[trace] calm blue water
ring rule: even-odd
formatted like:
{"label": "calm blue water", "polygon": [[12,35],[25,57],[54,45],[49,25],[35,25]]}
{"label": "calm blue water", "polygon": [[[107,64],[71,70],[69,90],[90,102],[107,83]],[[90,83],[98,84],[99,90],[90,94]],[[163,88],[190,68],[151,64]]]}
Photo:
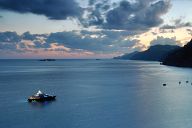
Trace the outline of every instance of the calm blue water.
{"label": "calm blue water", "polygon": [[[33,60],[0,60],[0,128],[192,128],[192,88],[191,84],[192,80],[192,69],[171,67],[160,65],[156,62],[129,61],[123,60],[61,60],[50,62],[44,62]],[[27,97],[39,90],[39,89],[47,93],[57,95],[57,100],[53,102],[39,103],[30,103],[26,102]],[[163,83],[167,83],[166,87],[161,86]],[[185,80],[189,80],[190,83],[186,84]],[[183,81],[181,85],[178,84],[179,81]]]}

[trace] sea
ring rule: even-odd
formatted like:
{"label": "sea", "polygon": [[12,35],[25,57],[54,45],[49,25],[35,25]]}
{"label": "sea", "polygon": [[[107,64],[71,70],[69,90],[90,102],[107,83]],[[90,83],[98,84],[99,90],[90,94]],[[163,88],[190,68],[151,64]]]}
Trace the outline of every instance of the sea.
{"label": "sea", "polygon": [[[88,60],[74,60],[69,60],[44,61],[32,60],[0,60],[0,128],[192,128],[192,69],[188,68],[181,68],[162,65],[158,62],[142,61],[120,60],[107,59],[97,60],[92,59]],[[39,90],[46,93],[57,96],[55,101],[46,102],[40,103],[36,102],[28,103],[27,98],[37,92]],[[162,85],[166,83],[166,87]]]}

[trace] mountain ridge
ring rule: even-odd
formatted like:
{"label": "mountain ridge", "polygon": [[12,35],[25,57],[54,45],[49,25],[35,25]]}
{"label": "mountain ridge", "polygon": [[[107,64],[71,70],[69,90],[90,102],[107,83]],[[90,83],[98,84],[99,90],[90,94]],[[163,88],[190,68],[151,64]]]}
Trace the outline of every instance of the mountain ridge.
{"label": "mountain ridge", "polygon": [[179,46],[175,45],[155,45],[150,47],[148,47],[150,48],[144,51],[140,52],[138,52],[138,51],[127,54],[121,55],[123,56],[115,57],[113,58],[115,59],[122,59],[137,60],[152,61],[158,61],[162,62],[165,58],[167,55],[168,54],[173,51],[180,48]]}

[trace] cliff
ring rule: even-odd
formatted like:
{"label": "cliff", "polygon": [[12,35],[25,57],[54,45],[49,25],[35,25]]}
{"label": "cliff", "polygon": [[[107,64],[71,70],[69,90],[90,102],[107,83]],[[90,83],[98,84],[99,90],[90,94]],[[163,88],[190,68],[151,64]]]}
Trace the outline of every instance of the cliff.
{"label": "cliff", "polygon": [[192,67],[192,40],[189,42],[183,47],[167,55],[162,64],[171,66],[186,67]]}

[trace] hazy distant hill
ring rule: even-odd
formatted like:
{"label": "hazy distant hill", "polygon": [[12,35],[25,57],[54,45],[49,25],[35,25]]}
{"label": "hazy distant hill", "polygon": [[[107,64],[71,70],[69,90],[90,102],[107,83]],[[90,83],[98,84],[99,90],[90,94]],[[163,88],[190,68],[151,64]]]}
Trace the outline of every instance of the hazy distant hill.
{"label": "hazy distant hill", "polygon": [[115,57],[115,59],[123,59],[138,60],[154,61],[163,61],[164,59],[167,55],[168,54],[174,50],[181,48],[179,46],[171,45],[153,45],[155,46],[151,46],[148,50],[140,52],[135,52],[128,54],[122,55],[124,56]]}
{"label": "hazy distant hill", "polygon": [[164,65],[176,66],[181,67],[192,67],[192,40],[189,42],[183,47],[171,53],[167,56],[163,62]]}
{"label": "hazy distant hill", "polygon": [[121,56],[115,57],[113,58],[116,59],[129,59],[134,55],[140,52],[137,51],[133,51],[135,52],[125,54]]}

